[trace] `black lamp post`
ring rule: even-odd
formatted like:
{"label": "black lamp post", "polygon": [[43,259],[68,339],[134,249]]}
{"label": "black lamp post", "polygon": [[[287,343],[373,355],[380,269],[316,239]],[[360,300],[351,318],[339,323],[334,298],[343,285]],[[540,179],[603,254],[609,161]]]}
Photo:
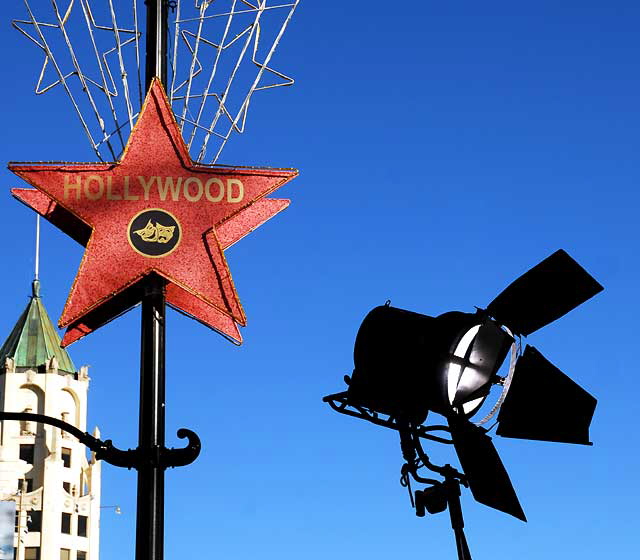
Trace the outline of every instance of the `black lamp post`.
{"label": "black lamp post", "polygon": [[[140,387],[139,436],[138,448],[126,451],[114,447],[110,440],[102,441],[58,419],[36,414],[0,412],[0,420],[23,420],[45,423],[69,432],[96,453],[96,457],[119,467],[134,468],[138,471],[136,526],[136,560],[162,560],[164,539],[164,473],[167,468],[186,465],[195,460],[200,451],[200,440],[194,432],[184,429],[178,430],[178,436],[189,440],[188,446],[183,449],[166,449],[165,444],[165,280],[156,274],[150,274],[142,280]],[[147,15],[145,82],[148,90],[154,77],[158,77],[166,88],[167,69],[168,9],[176,4],[169,0],[145,0]]]}
{"label": "black lamp post", "polygon": [[[336,411],[361,418],[399,431],[404,459],[403,483],[409,486],[409,478],[432,485],[415,493],[415,504],[417,515],[449,508],[460,559],[471,559],[464,537],[459,498],[459,484],[468,485],[476,501],[527,521],[505,469],[486,430],[471,422],[494,386],[500,387],[501,394],[493,413],[499,408],[497,436],[571,443],[590,444],[588,430],[595,408],[596,400],[543,357],[534,347],[528,345],[520,356],[515,350],[515,339],[530,334],[567,313],[603,289],[585,270],[564,251],[559,250],[512,283],[485,308],[473,313],[451,312],[432,317],[384,305],[373,309],[362,322],[355,341],[353,375],[345,377],[348,390],[324,398]],[[447,465],[441,467],[431,463],[421,446],[420,438],[454,444],[463,473]],[[445,416],[447,426],[423,426],[430,412]],[[422,466],[444,477],[442,482],[421,477],[417,472]],[[497,373],[512,348],[512,357],[508,375],[500,378]],[[438,428],[450,433],[450,440],[432,435]],[[544,415],[536,410],[543,399]]]}

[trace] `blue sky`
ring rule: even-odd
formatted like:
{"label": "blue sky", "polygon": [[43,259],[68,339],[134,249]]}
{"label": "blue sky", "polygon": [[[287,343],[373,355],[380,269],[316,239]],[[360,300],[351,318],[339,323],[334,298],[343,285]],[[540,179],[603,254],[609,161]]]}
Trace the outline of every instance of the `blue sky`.
{"label": "blue sky", "polygon": [[[342,376],[351,372],[354,334],[369,309],[385,302],[430,315],[484,306],[513,279],[557,249],[564,248],[606,288],[601,294],[526,340],[599,399],[588,447],[494,438],[529,520],[526,524],[475,503],[468,491],[462,495],[467,537],[474,558],[580,558],[587,560],[625,555],[637,548],[638,401],[635,397],[638,264],[638,168],[640,8],[636,2],[423,2],[312,2],[303,0],[273,63],[296,78],[295,86],[261,94],[252,103],[246,134],[231,138],[219,163],[297,167],[301,175],[279,192],[293,201],[288,209],[225,253],[249,322],[240,349],[198,324],[170,311],[167,329],[167,445],[182,446],[173,434],[182,426],[197,430],[203,442],[203,453],[194,465],[167,472],[166,558],[304,559],[363,557],[374,560],[410,554],[453,559],[456,549],[446,513],[417,520],[398,481],[402,461],[396,434],[332,412],[320,398],[343,388]],[[2,156],[4,161],[91,161],[95,158],[63,98],[56,93],[32,95],[42,56],[10,27],[10,19],[25,15],[21,2],[6,5],[0,35],[4,61]],[[135,310],[69,348],[76,365],[91,365],[90,422],[121,448],[135,447],[137,438],[139,310]],[[4,223],[0,336],[6,336],[26,304],[33,272],[34,216],[8,194],[21,181],[5,170],[1,173],[6,192],[0,201]],[[103,504],[120,504],[122,516],[103,509],[101,553],[103,560],[134,558],[135,473],[104,466]],[[83,253],[78,244],[44,223],[41,261],[42,297],[54,321],[59,315]],[[456,461],[450,449],[433,444],[428,450],[435,461]]]}

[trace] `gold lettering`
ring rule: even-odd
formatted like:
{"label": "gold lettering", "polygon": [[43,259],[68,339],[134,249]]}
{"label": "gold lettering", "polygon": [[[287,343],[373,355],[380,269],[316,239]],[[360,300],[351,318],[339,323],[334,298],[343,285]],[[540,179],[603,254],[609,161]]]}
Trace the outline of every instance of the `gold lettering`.
{"label": "gold lettering", "polygon": [[70,176],[65,174],[64,179],[64,199],[67,200],[69,199],[69,191],[71,190],[75,192],[75,199],[79,201],[81,194],[81,182],[82,180],[80,176],[77,177],[77,181],[74,183],[70,183],[69,180]]}
{"label": "gold lettering", "polygon": [[[199,201],[202,196],[203,192],[203,185],[200,179],[196,177],[190,177],[185,180],[183,185],[184,195],[187,200],[191,202],[195,202]],[[197,191],[196,195],[191,195],[189,189],[189,185],[194,182],[197,186]]]}
{"label": "gold lettering", "polygon": [[[101,176],[95,175],[91,175],[86,178],[84,186],[84,191],[86,198],[93,201],[98,200],[103,196],[104,190],[104,186],[103,181]],[[90,186],[92,182],[98,183],[98,189],[96,192],[92,192]]]}
{"label": "gold lettering", "polygon": [[[236,179],[227,179],[227,202],[241,202],[244,197],[244,188],[243,184],[240,180]],[[233,196],[233,185],[238,185],[238,196],[236,197]]]}
{"label": "gold lettering", "polygon": [[176,184],[174,185],[173,177],[166,177],[164,184],[163,184],[158,176],[158,190],[161,201],[165,201],[168,193],[169,189],[171,189],[171,194],[173,202],[179,199],[179,193],[182,183],[182,177],[177,178]]}
{"label": "gold lettering", "polygon": [[[220,179],[216,178],[212,178],[207,180],[205,184],[205,195],[208,201],[213,202],[217,202],[221,201],[224,195],[224,184]],[[212,182],[218,186],[218,194],[214,197],[211,193],[210,189]]]}
{"label": "gold lettering", "polygon": [[106,195],[107,200],[121,200],[122,196],[119,194],[113,192],[112,189],[112,176],[107,176],[107,180]]}
{"label": "gold lettering", "polygon": [[139,199],[139,195],[131,195],[129,192],[130,181],[130,177],[128,176],[124,176],[124,200],[130,200],[134,201]]}
{"label": "gold lettering", "polygon": [[144,200],[149,200],[149,195],[150,189],[154,181],[158,180],[159,182],[159,177],[153,176],[149,178],[147,183],[144,176],[138,176],[138,179],[144,191]]}

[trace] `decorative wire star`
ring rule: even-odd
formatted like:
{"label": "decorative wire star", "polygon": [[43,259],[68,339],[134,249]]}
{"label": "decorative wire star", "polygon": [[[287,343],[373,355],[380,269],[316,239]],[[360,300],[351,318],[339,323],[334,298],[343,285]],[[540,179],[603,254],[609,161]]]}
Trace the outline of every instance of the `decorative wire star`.
{"label": "decorative wire star", "polygon": [[[272,68],[268,65],[279,35],[268,48],[269,53],[264,60],[258,60],[258,50],[261,45],[261,30],[260,17],[267,8],[266,0],[256,4],[243,0],[241,1],[249,10],[238,10],[233,6],[229,12],[205,16],[209,18],[216,17],[227,17],[228,21],[221,39],[216,42],[203,36],[200,24],[197,33],[183,29],[180,34],[184,43],[191,54],[191,69],[187,78],[173,87],[171,91],[171,101],[183,101],[178,120],[183,126],[187,123],[194,125],[186,144],[191,148],[197,130],[205,130],[205,137],[196,161],[202,161],[206,154],[208,142],[211,135],[222,139],[223,143],[214,159],[216,159],[229,136],[233,131],[240,133],[244,132],[250,101],[255,92],[278,87],[293,85],[294,79]],[[236,111],[229,108],[229,90],[239,66],[247,51],[251,52],[251,63],[258,68],[258,72]],[[223,52],[242,40],[244,41],[228,83],[221,94],[210,91],[211,82],[218,70],[218,64]],[[192,93],[193,79],[200,74],[203,68],[200,52],[200,43],[216,50],[209,82],[202,92]],[[257,11],[255,20],[227,39],[230,32],[230,26],[234,16]],[[218,108],[209,124],[200,124],[206,103],[209,98],[214,98]],[[190,112],[189,104],[192,99],[200,99],[199,105],[193,117],[187,116]],[[196,7],[200,9],[202,19],[210,4],[196,2]],[[267,83],[264,78],[269,75],[276,76],[277,80]],[[228,121],[228,125],[220,126],[220,120]]]}
{"label": "decorative wire star", "polygon": [[[39,21],[34,15],[28,2],[24,2],[31,20],[12,20],[12,26],[44,52],[44,58],[35,89],[36,95],[45,93],[74,75],[78,76],[81,81],[85,80],[98,88],[107,95],[117,96],[115,81],[109,65],[107,61],[107,57],[125,46],[134,42],[143,34],[138,31],[121,28],[115,25],[111,27],[97,24],[87,0],[80,0],[90,35],[93,36],[92,28],[113,33],[116,41],[116,46],[110,48],[97,57],[103,59],[98,70],[100,74],[105,73],[101,81],[90,77],[76,67],[72,71],[65,73],[61,69],[50,45],[44,35],[44,30],[58,30],[64,40],[68,39],[66,28],[76,0],[69,0],[65,11],[60,11],[57,2],[53,0],[52,4],[58,20],[56,23]],[[54,66],[58,74],[58,79],[46,85],[43,82],[50,63]],[[35,28],[35,36],[26,30],[26,25]],[[120,34],[133,36],[121,42]],[[71,49],[72,59],[76,57]]]}

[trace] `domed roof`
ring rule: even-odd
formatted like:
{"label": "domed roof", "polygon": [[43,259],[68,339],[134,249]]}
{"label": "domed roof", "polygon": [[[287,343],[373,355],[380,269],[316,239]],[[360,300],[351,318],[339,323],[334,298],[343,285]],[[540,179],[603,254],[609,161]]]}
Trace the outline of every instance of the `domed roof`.
{"label": "domed roof", "polygon": [[73,373],[77,371],[67,351],[60,346],[61,339],[42,302],[39,291],[40,286],[38,280],[34,280],[32,286],[32,295],[27,306],[8,337],[0,349],[0,371],[4,371],[5,358],[10,358],[14,360],[15,368],[31,368],[37,370],[47,364],[51,358],[55,356],[58,363],[58,369],[65,372]]}

